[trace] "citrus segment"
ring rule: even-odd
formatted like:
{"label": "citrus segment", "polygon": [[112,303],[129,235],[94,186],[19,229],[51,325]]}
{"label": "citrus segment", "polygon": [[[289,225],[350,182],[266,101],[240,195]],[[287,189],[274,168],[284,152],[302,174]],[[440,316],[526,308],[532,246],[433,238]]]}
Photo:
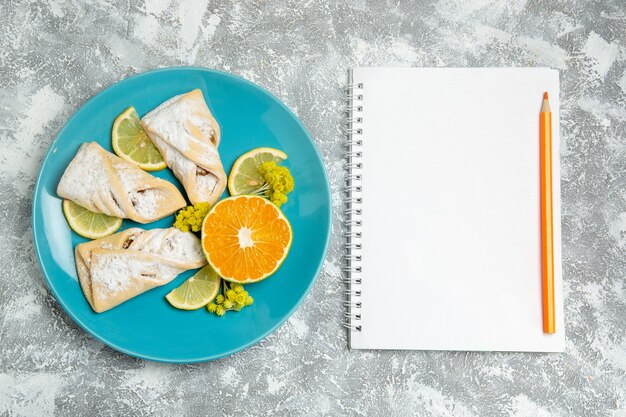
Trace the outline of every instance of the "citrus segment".
{"label": "citrus segment", "polygon": [[284,214],[273,204],[264,198],[256,196],[237,196],[225,199],[214,206],[205,219],[202,228],[202,246],[210,264],[222,278],[228,281],[242,283],[256,282],[268,277],[278,269],[288,254],[292,241],[292,229]]}
{"label": "citrus segment", "polygon": [[115,120],[112,130],[112,146],[116,154],[120,157],[128,161],[136,164],[142,169],[149,171],[154,171],[163,169],[167,166],[162,156],[156,147],[149,138],[141,126],[139,117],[134,107],[130,107],[121,114]]}
{"label": "citrus segment", "polygon": [[208,265],[201,269],[195,274],[181,285],[166,295],[167,301],[175,308],[186,310],[193,310],[201,308],[205,306],[213,300],[219,292],[221,280],[215,271]]}
{"label": "citrus segment", "polygon": [[72,230],[84,237],[91,239],[98,239],[112,234],[120,227],[123,219],[100,213],[95,213],[69,200],[63,200],[63,212]]}
{"label": "citrus segment", "polygon": [[234,163],[228,178],[228,188],[231,195],[251,194],[262,186],[264,181],[263,177],[258,173],[258,168],[263,162],[273,161],[277,163],[287,159],[287,154],[277,149],[266,147],[260,147],[252,150],[240,156]]}

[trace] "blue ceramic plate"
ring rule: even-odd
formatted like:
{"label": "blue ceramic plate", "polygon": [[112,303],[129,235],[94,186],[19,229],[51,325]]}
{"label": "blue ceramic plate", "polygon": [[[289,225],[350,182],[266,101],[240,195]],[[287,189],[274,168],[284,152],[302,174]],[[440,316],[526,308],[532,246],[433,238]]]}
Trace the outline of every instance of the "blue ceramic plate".
{"label": "blue ceramic plate", "polygon": [[[229,355],[253,345],[277,329],[300,305],[314,282],[323,262],[329,239],[331,223],[331,204],[328,184],[322,160],[312,140],[299,120],[286,106],[268,92],[249,82],[226,73],[200,68],[168,68],[145,73],[124,80],[99,93],[78,110],[61,131],[45,157],[35,186],[32,217],[35,249],[44,275],[54,295],[73,320],[95,337],[112,348],[136,357],[164,362],[187,363],[211,360]],[[282,209],[292,224],[294,237],[290,253],[280,269],[270,278],[246,287],[255,300],[252,306],[219,318],[203,309],[192,311],[181,311],[170,306],[164,297],[196,271],[183,273],[168,285],[147,292],[109,311],[99,314],[94,313],[84,298],[77,279],[73,248],[86,240],[70,230],[62,212],[62,201],[56,194],[56,187],[66,167],[75,154],[81,143],[95,140],[107,150],[111,150],[110,132],[114,119],[129,106],[134,105],[141,117],[167,99],[196,88],[201,89],[209,107],[221,126],[220,154],[227,173],[239,155],[256,147],[266,146],[281,149],[290,156],[284,163],[291,171],[297,186]],[[169,168],[152,174],[175,183],[185,193]],[[141,228],[171,227],[174,219],[170,216]],[[125,219],[121,230],[139,225]]]}

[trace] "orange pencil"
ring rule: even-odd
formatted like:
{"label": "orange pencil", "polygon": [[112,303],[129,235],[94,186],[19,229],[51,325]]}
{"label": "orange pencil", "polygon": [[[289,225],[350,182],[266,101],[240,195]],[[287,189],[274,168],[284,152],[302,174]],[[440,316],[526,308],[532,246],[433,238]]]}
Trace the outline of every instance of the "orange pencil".
{"label": "orange pencil", "polygon": [[554,273],[554,251],[553,218],[552,177],[552,115],[548,99],[548,93],[545,91],[540,114],[540,171],[541,183],[540,187],[541,197],[541,228],[542,270],[543,333],[555,333],[555,306]]}

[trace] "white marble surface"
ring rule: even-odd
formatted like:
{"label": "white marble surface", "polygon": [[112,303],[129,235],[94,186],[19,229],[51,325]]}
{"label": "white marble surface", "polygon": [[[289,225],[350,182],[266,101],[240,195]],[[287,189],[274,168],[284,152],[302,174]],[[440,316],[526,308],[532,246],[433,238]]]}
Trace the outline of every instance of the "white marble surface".
{"label": "white marble surface", "polygon": [[[626,5],[623,0],[596,2],[572,0],[440,0],[432,2],[388,1],[185,1],[181,0],[107,1],[3,0],[0,5],[0,217],[4,229],[0,237],[0,415],[19,416],[66,415],[280,415],[561,416],[626,416]],[[281,329],[255,347],[217,362],[185,366],[162,365],[126,357],[93,340],[72,322],[50,294],[38,268],[32,247],[30,212],[34,179],[45,151],[68,117],[94,93],[129,75],[162,66],[189,64],[216,68],[240,75],[269,89],[295,111],[315,137],[332,180],[335,231],[323,271],[305,303]],[[562,355],[422,352],[349,352],[341,325],[341,156],[342,89],[347,68],[356,65],[465,66],[550,66],[561,70],[563,230],[567,350]]]}

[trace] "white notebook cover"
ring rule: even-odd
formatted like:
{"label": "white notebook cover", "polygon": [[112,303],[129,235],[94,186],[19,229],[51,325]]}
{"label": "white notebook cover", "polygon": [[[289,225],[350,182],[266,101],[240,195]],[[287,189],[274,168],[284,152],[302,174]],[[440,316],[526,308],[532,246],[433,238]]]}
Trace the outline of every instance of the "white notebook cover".
{"label": "white notebook cover", "polygon": [[[353,129],[361,128],[362,150],[362,262],[359,331],[350,330],[349,347],[356,349],[400,349],[552,352],[563,351],[565,343],[562,286],[561,253],[559,138],[559,75],[557,70],[542,68],[355,68],[352,72],[353,84],[362,83],[360,102],[362,122],[354,124]],[[539,115],[544,91],[549,92],[553,124],[553,183],[555,242],[556,334],[544,334],[542,327],[541,261],[540,256]]]}

